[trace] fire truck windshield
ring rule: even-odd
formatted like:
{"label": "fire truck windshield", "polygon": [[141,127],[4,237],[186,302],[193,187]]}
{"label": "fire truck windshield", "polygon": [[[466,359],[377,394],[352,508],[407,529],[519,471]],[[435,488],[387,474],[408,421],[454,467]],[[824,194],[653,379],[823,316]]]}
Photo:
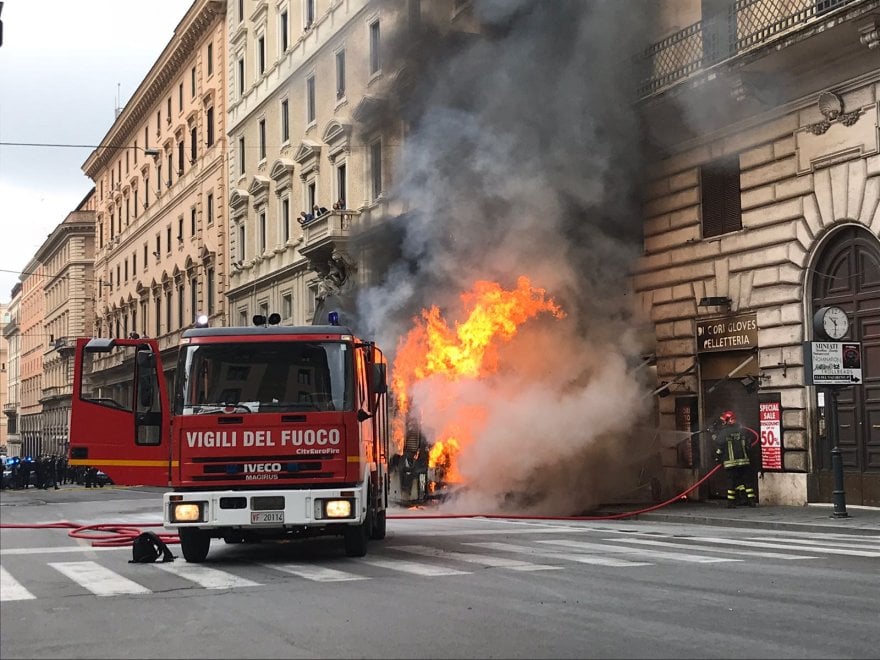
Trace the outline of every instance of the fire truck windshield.
{"label": "fire truck windshield", "polygon": [[175,414],[191,415],[230,412],[268,412],[352,410],[354,394],[352,350],[348,344],[340,342],[255,342],[251,343],[205,344],[191,344],[181,349],[177,372]]}

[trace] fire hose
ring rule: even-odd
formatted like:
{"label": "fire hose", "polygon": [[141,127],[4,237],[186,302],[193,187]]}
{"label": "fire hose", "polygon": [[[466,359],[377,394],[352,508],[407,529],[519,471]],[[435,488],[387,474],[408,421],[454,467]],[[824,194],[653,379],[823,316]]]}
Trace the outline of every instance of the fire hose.
{"label": "fire hose", "polygon": [[[0,524],[0,529],[70,529],[68,536],[79,539],[91,540],[93,547],[119,547],[130,546],[135,538],[141,533],[141,527],[160,527],[163,523],[139,523],[137,526],[123,523],[101,523],[85,525],[67,521],[48,523],[20,524]],[[619,520],[633,517],[659,509],[686,498],[692,492],[714,475],[723,465],[717,464],[707,474],[685,490],[666,500],[648,507],[626,512],[581,516],[562,516],[499,514],[458,514],[450,513],[387,515],[387,519],[452,519],[473,518],[527,520],[585,521]],[[178,535],[170,533],[157,533],[166,545],[179,543]],[[756,437],[749,447],[753,447],[761,440],[758,432],[748,427],[742,427]],[[692,435],[710,430],[704,429],[696,432]]]}

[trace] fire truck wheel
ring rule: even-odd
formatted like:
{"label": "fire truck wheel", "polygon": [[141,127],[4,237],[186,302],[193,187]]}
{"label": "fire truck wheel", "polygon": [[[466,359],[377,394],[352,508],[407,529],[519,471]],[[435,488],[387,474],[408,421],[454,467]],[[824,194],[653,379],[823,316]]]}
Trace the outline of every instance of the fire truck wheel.
{"label": "fire truck wheel", "polygon": [[343,535],[345,551],[346,555],[350,557],[361,557],[365,556],[367,552],[367,548],[369,520],[365,520],[362,524],[355,526],[347,526],[344,531]]}
{"label": "fire truck wheel", "polygon": [[193,528],[180,528],[179,535],[182,553],[187,562],[195,563],[199,563],[204,561],[208,555],[211,539],[207,532]]}
{"label": "fire truck wheel", "polygon": [[374,514],[373,525],[371,536],[372,539],[381,540],[385,538],[386,534],[386,511],[383,510]]}

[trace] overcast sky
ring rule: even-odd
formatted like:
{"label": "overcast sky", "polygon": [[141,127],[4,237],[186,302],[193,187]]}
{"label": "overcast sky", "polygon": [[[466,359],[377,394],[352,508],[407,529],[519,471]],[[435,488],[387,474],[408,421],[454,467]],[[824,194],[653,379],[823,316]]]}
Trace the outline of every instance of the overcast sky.
{"label": "overcast sky", "polygon": [[113,124],[116,105],[124,106],[173,35],[175,28],[193,2],[188,0],[5,0],[0,19],[3,23],[3,43],[0,47],[0,228],[0,302],[8,303],[19,275],[57,225],[67,216],[91,189],[92,183],[80,169],[91,153],[91,148],[12,146],[5,142],[97,145]]}

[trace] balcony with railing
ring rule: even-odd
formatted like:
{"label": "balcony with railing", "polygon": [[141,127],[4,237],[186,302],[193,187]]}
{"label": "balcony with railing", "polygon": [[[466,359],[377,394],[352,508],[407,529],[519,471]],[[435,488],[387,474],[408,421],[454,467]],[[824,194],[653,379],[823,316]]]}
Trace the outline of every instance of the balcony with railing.
{"label": "balcony with railing", "polygon": [[731,3],[729,10],[695,23],[648,47],[638,59],[639,70],[643,73],[638,90],[639,97],[643,98],[664,90],[722,62],[741,57],[767,46],[781,47],[795,41],[797,35],[810,33],[812,28],[824,30],[841,22],[877,9],[880,4],[875,0],[737,0]]}

